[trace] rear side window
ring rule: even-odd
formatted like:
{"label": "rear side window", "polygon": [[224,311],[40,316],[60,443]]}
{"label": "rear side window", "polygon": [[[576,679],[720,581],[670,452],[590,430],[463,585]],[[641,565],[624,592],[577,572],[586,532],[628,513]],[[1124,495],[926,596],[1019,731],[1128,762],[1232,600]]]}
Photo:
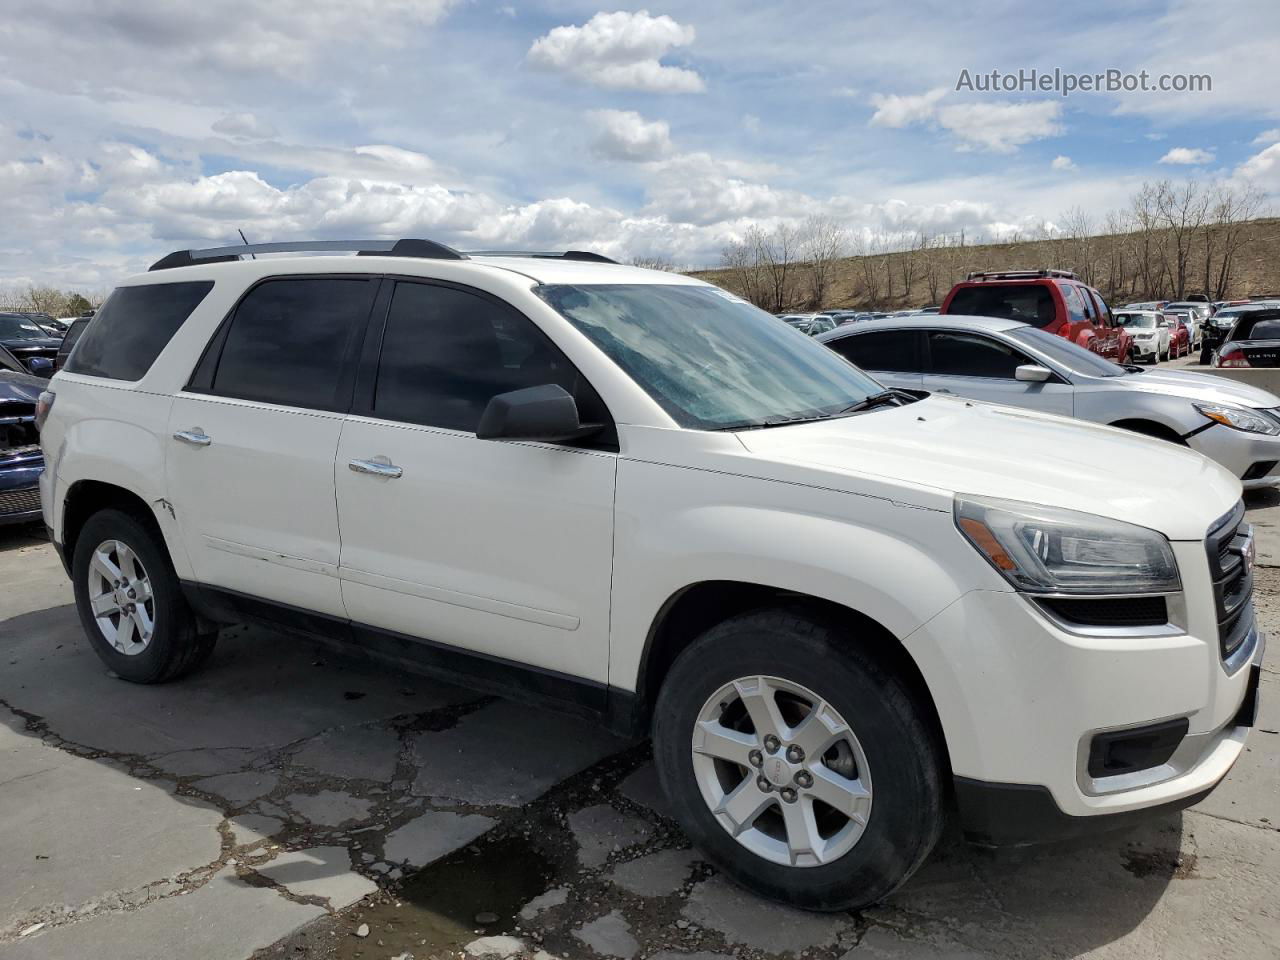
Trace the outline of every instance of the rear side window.
{"label": "rear side window", "polygon": [[917,354],[918,331],[895,330],[848,336],[825,343],[831,348],[862,369],[870,371],[903,372],[921,372]]}
{"label": "rear side window", "polygon": [[1232,332],[1230,339],[1235,340],[1275,340],[1280,339],[1280,312],[1272,311],[1255,311],[1252,316],[1247,314],[1239,320]]}
{"label": "rear side window", "polygon": [[1056,309],[1052,294],[1046,284],[1014,284],[1006,285],[984,283],[976,286],[962,288],[956,292],[946,312],[952,314],[995,317],[1014,320],[1043,328],[1056,320]]}
{"label": "rear side window", "polygon": [[[223,396],[309,409],[346,410],[349,405],[353,354],[367,323],[378,281],[371,279],[318,277],[269,280],[256,286],[245,296],[210,346],[210,352],[220,350],[212,370],[209,392]],[[197,379],[212,358],[207,356],[197,373]]]}
{"label": "rear side window", "polygon": [[65,368],[67,372],[127,381],[141,380],[173,336],[213,287],[213,281],[163,283],[117,288],[98,311],[80,339]]}
{"label": "rear side window", "polygon": [[489,401],[498,394],[533,386],[557,384],[576,398],[583,422],[608,422],[608,414],[596,393],[559,349],[527,318],[513,308],[465,290],[425,283],[397,282],[382,344],[373,410],[378,418],[474,432]]}

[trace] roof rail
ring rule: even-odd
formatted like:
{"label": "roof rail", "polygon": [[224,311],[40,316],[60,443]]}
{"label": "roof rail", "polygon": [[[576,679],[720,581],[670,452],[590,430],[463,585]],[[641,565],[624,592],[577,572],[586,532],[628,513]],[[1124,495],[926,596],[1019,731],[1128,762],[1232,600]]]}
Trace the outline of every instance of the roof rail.
{"label": "roof rail", "polygon": [[600,254],[588,251],[572,250],[559,252],[551,251],[488,250],[482,251],[468,251],[465,256],[476,257],[480,256],[491,257],[522,257],[546,259],[558,259],[589,262],[595,262],[616,264],[618,261]]}
{"label": "roof rail", "polygon": [[305,252],[355,253],[361,256],[385,256],[453,260],[467,259],[467,255],[432,240],[406,238],[397,240],[363,240],[291,241],[175,251],[152,264],[149,270],[153,271],[185,266],[237,260],[246,255]]}
{"label": "roof rail", "polygon": [[1071,271],[1056,269],[1041,269],[1037,270],[991,271],[972,272],[968,274],[966,280],[1032,279],[1049,277],[1067,279],[1076,279],[1076,275]]}

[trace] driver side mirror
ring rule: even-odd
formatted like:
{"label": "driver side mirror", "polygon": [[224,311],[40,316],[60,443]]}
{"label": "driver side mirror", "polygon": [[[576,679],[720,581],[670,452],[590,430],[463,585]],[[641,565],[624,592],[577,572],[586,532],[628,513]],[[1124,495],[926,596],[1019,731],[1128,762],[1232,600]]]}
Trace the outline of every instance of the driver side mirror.
{"label": "driver side mirror", "polygon": [[505,440],[525,440],[559,443],[585,438],[603,429],[603,424],[581,424],[575,399],[562,387],[556,384],[546,384],[500,394],[490,400],[480,419],[476,434],[479,439]]}
{"label": "driver side mirror", "polygon": [[1035,364],[1025,364],[1017,367],[1015,373],[1016,380],[1026,382],[1044,382],[1049,380],[1053,376],[1053,372],[1048,368]]}
{"label": "driver side mirror", "polygon": [[27,361],[27,365],[33,375],[43,377],[51,377],[53,373],[54,363],[50,358],[37,356],[31,358]]}

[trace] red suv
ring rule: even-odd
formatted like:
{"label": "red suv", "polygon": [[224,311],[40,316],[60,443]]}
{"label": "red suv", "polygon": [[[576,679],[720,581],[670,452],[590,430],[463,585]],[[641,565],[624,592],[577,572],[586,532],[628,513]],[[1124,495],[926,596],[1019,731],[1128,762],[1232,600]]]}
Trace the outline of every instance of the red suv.
{"label": "red suv", "polygon": [[1078,280],[1071,271],[1047,270],[970,273],[965,281],[956,284],[948,294],[941,307],[941,314],[990,316],[1020,321],[1059,335],[1119,363],[1128,363],[1133,338],[1117,323],[1098,291]]}

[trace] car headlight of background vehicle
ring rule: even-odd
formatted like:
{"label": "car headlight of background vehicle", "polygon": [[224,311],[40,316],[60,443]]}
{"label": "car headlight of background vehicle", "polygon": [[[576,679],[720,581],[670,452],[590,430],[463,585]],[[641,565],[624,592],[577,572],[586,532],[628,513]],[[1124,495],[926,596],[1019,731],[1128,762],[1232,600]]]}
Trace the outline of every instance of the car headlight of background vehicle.
{"label": "car headlight of background vehicle", "polygon": [[1264,414],[1244,408],[1221,404],[1195,403],[1195,408],[1203,415],[1216,422],[1235,429],[1272,436],[1280,435],[1280,424]]}
{"label": "car headlight of background vehicle", "polygon": [[1037,594],[1116,595],[1177,592],[1181,589],[1177,565],[1169,541],[1162,534],[1140,526],[1078,512],[1011,501],[959,496],[955,500],[955,522],[962,533],[1001,575],[1021,591]]}

